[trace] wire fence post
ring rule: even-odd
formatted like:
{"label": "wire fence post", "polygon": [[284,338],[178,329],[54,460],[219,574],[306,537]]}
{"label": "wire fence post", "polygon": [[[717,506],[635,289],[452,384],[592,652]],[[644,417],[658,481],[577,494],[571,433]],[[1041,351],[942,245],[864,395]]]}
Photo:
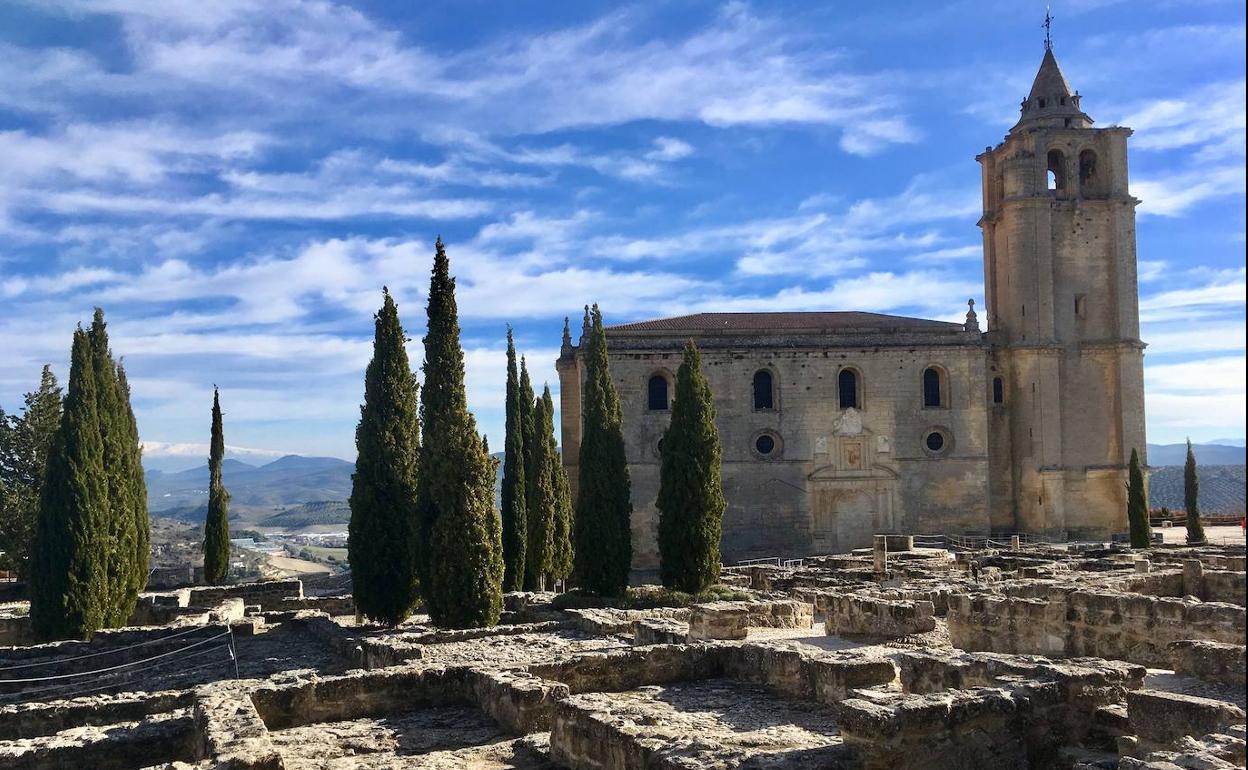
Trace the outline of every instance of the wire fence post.
{"label": "wire fence post", "polygon": [[235,640],[233,633],[232,626],[227,624],[227,628],[229,631],[229,640],[230,644],[229,649],[230,654],[234,667],[236,681],[242,677],[240,677],[237,652]]}

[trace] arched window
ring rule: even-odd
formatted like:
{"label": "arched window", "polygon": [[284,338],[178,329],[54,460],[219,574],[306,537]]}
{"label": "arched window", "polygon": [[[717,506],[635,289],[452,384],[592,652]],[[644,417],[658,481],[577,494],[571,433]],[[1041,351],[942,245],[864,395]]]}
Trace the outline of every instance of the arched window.
{"label": "arched window", "polygon": [[668,380],[661,374],[654,374],[649,378],[648,385],[648,409],[651,411],[665,411],[669,409],[669,401]]}
{"label": "arched window", "polygon": [[768,370],[762,369],[756,372],[753,377],[753,405],[755,410],[769,410],[774,408],[774,390],[772,373]]}
{"label": "arched window", "polygon": [[1051,191],[1060,191],[1064,189],[1065,185],[1064,156],[1059,150],[1054,149],[1049,151],[1047,157],[1047,175],[1048,185],[1047,189]]}
{"label": "arched window", "polygon": [[842,369],[838,376],[839,408],[844,409],[852,408],[861,409],[858,388],[859,388],[859,378],[857,372],[851,369]]}
{"label": "arched window", "polygon": [[992,399],[994,404],[1004,404],[1004,385],[1002,377],[994,377],[992,384]]}
{"label": "arched window", "polygon": [[946,398],[944,378],[941,371],[934,367],[929,367],[924,370],[922,379],[924,407],[929,408],[937,408],[946,406]]}
{"label": "arched window", "polygon": [[1084,149],[1079,156],[1079,177],[1081,192],[1085,194],[1095,192],[1097,185],[1097,157],[1095,152],[1089,149]]}

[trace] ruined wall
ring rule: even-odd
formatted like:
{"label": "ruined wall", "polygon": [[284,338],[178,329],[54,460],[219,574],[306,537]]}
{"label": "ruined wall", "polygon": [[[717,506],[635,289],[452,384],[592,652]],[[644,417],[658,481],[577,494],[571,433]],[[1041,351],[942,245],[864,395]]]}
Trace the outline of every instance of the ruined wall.
{"label": "ruined wall", "polygon": [[984,594],[974,595],[961,594],[950,596],[948,624],[953,645],[964,650],[1059,656],[1094,656],[1164,667],[1170,665],[1169,643],[1177,641],[1195,639],[1242,644],[1245,636],[1245,609],[1233,605],[1112,592],[1050,588],[1045,598],[1020,598]]}

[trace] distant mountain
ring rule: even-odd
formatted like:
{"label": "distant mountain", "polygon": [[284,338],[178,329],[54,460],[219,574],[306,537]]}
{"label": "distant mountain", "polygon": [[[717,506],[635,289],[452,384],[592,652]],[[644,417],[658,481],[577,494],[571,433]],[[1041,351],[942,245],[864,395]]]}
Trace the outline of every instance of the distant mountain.
{"label": "distant mountain", "polygon": [[[1245,463],[1245,447],[1241,441],[1238,446],[1211,443],[1203,444],[1193,444],[1193,449],[1198,465],[1241,465]],[[1162,445],[1148,444],[1148,464],[1152,466],[1183,465],[1186,457],[1186,444],[1170,444]]]}
{"label": "distant mountain", "polygon": [[[289,455],[257,467],[230,458],[223,462],[224,481],[230,493],[232,505],[250,507],[276,507],[296,505],[311,501],[346,500],[350,494],[353,463],[335,458]],[[177,508],[195,509],[204,504],[207,497],[208,471],[206,462],[201,466],[178,472],[148,471],[146,475],[150,510],[155,513]]]}
{"label": "distant mountain", "polygon": [[1222,438],[1224,439],[1216,439],[1206,442],[1202,442],[1206,445],[1224,445],[1238,447],[1245,447],[1246,442],[1244,438],[1236,439]]}
{"label": "distant mountain", "polygon": [[292,531],[318,525],[347,525],[350,520],[350,509],[348,503],[342,500],[309,502],[294,506],[260,520],[256,524],[261,527],[281,528]]}
{"label": "distant mountain", "polygon": [[[1224,514],[1241,513],[1245,510],[1245,465],[1202,465],[1198,464],[1198,503],[1202,512]],[[1184,508],[1183,467],[1171,465],[1154,467],[1149,476],[1149,503],[1152,508],[1166,507],[1176,512]]]}

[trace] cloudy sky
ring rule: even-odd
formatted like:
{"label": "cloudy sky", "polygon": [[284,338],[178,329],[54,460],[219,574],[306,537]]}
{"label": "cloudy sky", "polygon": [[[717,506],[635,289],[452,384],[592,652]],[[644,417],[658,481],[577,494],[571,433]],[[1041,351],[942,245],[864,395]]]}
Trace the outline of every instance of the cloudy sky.
{"label": "cloudy sky", "polygon": [[[394,291],[418,361],[433,240],[443,235],[457,276],[472,405],[485,431],[501,440],[504,326],[511,322],[537,379],[558,388],[554,368],[563,317],[596,300],[611,323],[702,310],[866,310],[958,320],[969,296],[983,302],[976,152],[999,141],[1014,121],[1042,55],[1042,4],[1012,0],[858,3],[579,2],[230,0],[0,0],[0,405],[15,410],[47,361],[65,377],[71,330],[99,304],[106,309],[115,350],[126,362],[149,456],[204,454],[213,382],[222,387],[229,442],[245,460],[291,452],[354,457],[353,432],[382,284]],[[1054,50],[1096,124],[1132,126],[1131,191],[1140,198],[1138,238],[1150,441],[1244,437],[1245,420],[1245,22],[1243,2],[1054,0]]]}

